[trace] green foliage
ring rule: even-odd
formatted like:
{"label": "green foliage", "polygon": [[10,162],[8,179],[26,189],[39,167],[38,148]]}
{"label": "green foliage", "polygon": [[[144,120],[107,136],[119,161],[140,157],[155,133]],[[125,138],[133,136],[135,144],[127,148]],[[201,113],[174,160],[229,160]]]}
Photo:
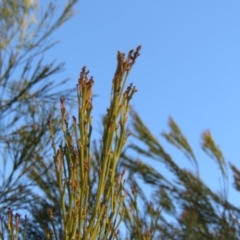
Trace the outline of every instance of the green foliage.
{"label": "green foliage", "polygon": [[[0,188],[0,209],[3,213],[8,208],[6,215],[0,218],[0,239],[40,239],[94,239],[123,239],[119,232],[122,223],[127,230],[127,238],[135,240],[171,239],[212,240],[223,239],[234,240],[240,239],[239,223],[240,209],[231,204],[227,198],[227,166],[223,153],[214,141],[210,131],[205,131],[202,135],[201,149],[215,160],[222,176],[223,187],[219,193],[213,192],[200,177],[199,162],[187,139],[172,118],[169,119],[169,133],[163,132],[161,137],[185,154],[193,166],[193,171],[180,167],[172,155],[166,151],[159,140],[151,133],[138,114],[132,111],[132,129],[126,129],[131,98],[137,89],[131,84],[125,88],[128,75],[139,54],[140,48],[130,51],[127,57],[118,51],[117,60],[117,67],[112,84],[112,93],[109,106],[102,122],[103,127],[102,138],[99,144],[91,139],[92,131],[91,113],[93,109],[92,100],[94,79],[88,77],[88,72],[84,66],[79,77],[77,90],[78,116],[72,118],[71,125],[66,105],[72,101],[71,91],[57,92],[57,87],[66,81],[62,81],[57,85],[49,78],[63,68],[61,64],[57,65],[53,62],[44,63],[43,56],[55,43],[48,40],[51,34],[70,18],[77,0],[69,0],[61,13],[57,16],[55,4],[51,0],[45,10],[34,0],[2,0],[0,4],[0,35],[0,130],[1,158],[2,162]],[[236,190],[240,191],[240,170],[230,163]],[[61,118],[56,112],[56,101],[61,95],[70,96],[70,100],[60,99]],[[17,211],[27,210],[29,215],[22,218]],[[144,193],[147,186],[153,190],[150,197]],[[126,144],[131,131],[134,141],[130,144]],[[170,171],[170,178],[166,177],[165,171]],[[52,146],[53,158],[48,155]],[[155,168],[150,161],[157,163]]]}
{"label": "green foliage", "polygon": [[[52,76],[62,70],[63,64],[53,62],[47,62],[42,58],[56,43],[51,40],[51,35],[73,15],[73,8],[78,0],[72,0],[66,1],[65,7],[56,9],[55,1],[48,1],[46,8],[40,6],[41,2],[36,0],[1,0],[0,5],[0,78],[0,156],[1,162],[0,177],[0,210],[3,214],[9,208],[12,212],[16,210],[27,212],[32,212],[35,208],[39,208],[38,202],[42,205],[42,200],[38,194],[34,191],[34,180],[29,179],[29,175],[33,169],[37,169],[43,175],[49,167],[48,157],[51,141],[49,137],[46,119],[51,117],[57,125],[58,120],[56,117],[56,102],[62,94],[57,89],[60,85],[66,83],[66,80],[54,81]],[[31,228],[31,220],[28,225],[28,239],[32,238],[36,240],[35,227]],[[71,93],[69,89],[66,93]]]}
{"label": "green foliage", "polygon": [[[42,219],[38,218],[39,222],[46,225],[45,232],[45,239],[96,239],[119,239],[119,226],[125,215],[125,210],[124,201],[126,194],[124,191],[124,178],[125,170],[123,169],[121,173],[117,173],[117,168],[119,159],[128,136],[126,126],[131,98],[137,90],[132,84],[125,88],[127,78],[132,67],[139,55],[140,46],[135,51],[131,50],[126,59],[123,53],[118,52],[117,61],[117,67],[112,84],[112,95],[110,101],[110,105],[103,120],[103,130],[102,141],[99,147],[95,144],[92,152],[91,145],[92,121],[91,112],[93,108],[92,103],[92,89],[94,82],[93,78],[88,79],[88,72],[85,67],[81,71],[77,86],[78,98],[78,119],[74,116],[71,127],[67,119],[68,117],[64,98],[60,98],[61,119],[61,123],[64,141],[60,142],[56,145],[55,132],[56,127],[50,120],[48,123],[50,130],[54,155],[54,169],[52,168],[45,174],[48,178],[44,178],[38,170],[31,169],[28,174],[31,179],[35,179],[37,186],[43,190],[48,200],[54,201],[54,207],[49,206],[44,209],[44,213]],[[12,218],[12,210],[9,210],[11,213],[8,217],[11,224],[8,224],[9,235],[14,239],[18,239],[19,225],[19,217],[17,224],[13,224]],[[51,180],[50,188],[45,180]],[[41,168],[46,168],[43,164]]]}
{"label": "green foliage", "polygon": [[[216,162],[220,169],[225,184],[224,185],[221,193],[215,193],[201,180],[199,172],[197,159],[190,146],[187,140],[173,119],[170,118],[169,122],[170,132],[161,134],[165,139],[174,146],[181,150],[194,164],[195,168],[195,173],[189,170],[181,168],[174,160],[169,153],[166,152],[160,143],[153,135],[144,124],[137,113],[133,112],[133,131],[135,139],[129,148],[137,152],[139,157],[143,157],[149,161],[154,160],[158,162],[158,167],[161,162],[172,174],[172,179],[169,179],[164,176],[163,171],[151,167],[151,165],[138,160],[137,165],[133,157],[124,154],[121,164],[131,170],[135,175],[131,174],[129,181],[135,182],[137,188],[141,189],[142,184],[138,184],[136,179],[142,179],[145,183],[151,187],[154,191],[151,198],[152,204],[161,208],[161,214],[159,219],[155,226],[155,238],[161,239],[240,239],[239,224],[239,216],[240,210],[228,202],[226,193],[227,169],[226,163],[220,149],[215,143],[209,131],[204,132],[202,136],[202,147],[205,152],[216,160]],[[239,170],[231,164],[230,165],[234,173],[236,190],[238,190]],[[143,220],[145,224],[149,223],[145,219],[151,218],[150,213],[145,213]],[[146,205],[148,197],[139,195],[140,198]]]}
{"label": "green foliage", "polygon": [[[72,125],[70,128],[67,118],[64,98],[61,98],[62,128],[64,136],[64,144],[60,144],[57,150],[54,140],[54,130],[50,121],[49,124],[53,140],[52,145],[54,149],[54,159],[56,176],[59,193],[59,197],[62,220],[60,228],[63,232],[63,239],[118,239],[117,230],[123,218],[124,211],[123,204],[124,199],[123,186],[123,180],[124,172],[117,174],[116,169],[118,162],[128,135],[125,125],[126,125],[129,108],[129,103],[133,95],[136,91],[135,87],[131,84],[124,91],[124,87],[128,75],[139,53],[140,47],[135,51],[130,51],[128,56],[125,60],[124,54],[119,52],[117,59],[118,60],[117,69],[112,84],[113,89],[110,106],[107,110],[103,123],[104,127],[102,141],[98,157],[96,158],[91,157],[91,144],[92,122],[91,114],[92,108],[92,87],[94,83],[93,78],[88,79],[88,73],[85,67],[83,68],[78,81],[78,121],[74,116]],[[49,209],[49,217],[51,221],[55,237],[57,236],[52,210]],[[94,165],[92,161],[97,161],[97,170]],[[97,171],[96,177],[91,173]],[[95,191],[93,185],[97,185]]]}

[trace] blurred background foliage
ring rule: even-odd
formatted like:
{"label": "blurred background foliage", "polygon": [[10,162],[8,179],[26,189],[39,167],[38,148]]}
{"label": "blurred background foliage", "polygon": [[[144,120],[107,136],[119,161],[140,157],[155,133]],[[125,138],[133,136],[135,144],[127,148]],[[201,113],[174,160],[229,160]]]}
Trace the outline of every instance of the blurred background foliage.
{"label": "blurred background foliage", "polygon": [[[74,10],[77,0],[70,0],[65,2],[65,6],[61,8],[57,5],[56,1],[50,1],[43,7],[41,1],[33,0],[2,0],[0,4],[0,121],[0,154],[1,158],[0,203],[1,215],[5,214],[9,208],[27,213],[31,212],[32,220],[28,222],[29,237],[26,239],[38,239],[34,236],[40,230],[35,227],[31,229],[31,224],[40,223],[41,213],[38,208],[45,209],[45,205],[50,201],[54,202],[54,188],[50,191],[49,186],[54,186],[55,182],[51,175],[52,158],[50,154],[51,145],[51,141],[49,137],[47,122],[50,117],[56,126],[55,132],[59,131],[60,122],[56,113],[59,97],[66,94],[69,96],[69,103],[71,102],[72,94],[72,89],[60,90],[60,86],[67,83],[67,79],[56,79],[55,75],[63,70],[64,64],[58,62],[54,59],[50,62],[46,61],[44,57],[48,52],[58,42],[52,40],[53,33],[75,14]],[[40,189],[45,189],[44,193],[40,193]]]}

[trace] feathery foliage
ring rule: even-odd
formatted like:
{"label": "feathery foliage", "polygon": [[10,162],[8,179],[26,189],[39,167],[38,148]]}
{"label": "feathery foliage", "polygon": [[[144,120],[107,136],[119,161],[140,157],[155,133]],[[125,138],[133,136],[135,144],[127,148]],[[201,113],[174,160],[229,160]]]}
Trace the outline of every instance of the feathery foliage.
{"label": "feathery foliage", "polygon": [[[0,178],[0,209],[1,213],[6,212],[9,207],[7,216],[12,216],[12,211],[17,210],[32,211],[31,205],[38,207],[37,203],[42,201],[40,197],[34,189],[37,189],[33,182],[28,176],[32,169],[37,169],[43,176],[50,163],[46,161],[49,153],[51,141],[49,137],[46,119],[51,117],[57,124],[56,111],[56,103],[63,92],[57,90],[59,86],[66,83],[66,80],[55,81],[53,78],[54,74],[62,70],[63,65],[54,61],[50,62],[44,59],[44,55],[57,43],[51,40],[53,33],[69,19],[73,16],[73,9],[78,0],[67,0],[65,7],[57,8],[56,1],[48,1],[45,7],[41,6],[41,1],[33,0],[1,0],[0,5],[0,105],[0,157],[1,161]],[[28,240],[34,232],[34,227],[28,234]]]}
{"label": "feathery foliage", "polygon": [[[125,88],[128,75],[139,54],[140,48],[130,51],[127,57],[119,52],[117,56],[117,67],[112,84],[112,93],[109,107],[102,121],[103,129],[102,138],[99,144],[91,139],[92,131],[91,113],[93,109],[92,100],[94,79],[88,77],[88,72],[84,66],[81,72],[77,86],[78,116],[72,118],[71,125],[66,105],[70,100],[60,99],[61,118],[56,112],[56,101],[63,95],[69,95],[72,91],[56,92],[57,87],[67,81],[55,82],[49,78],[62,69],[62,65],[54,62],[46,63],[42,56],[57,43],[50,41],[50,35],[71,17],[77,0],[69,0],[60,14],[56,15],[56,5],[51,0],[44,11],[36,0],[2,0],[0,4],[0,32],[1,36],[0,45],[0,154],[2,162],[0,186],[0,210],[7,213],[0,220],[0,239],[62,239],[66,240],[79,239],[123,239],[119,232],[122,222],[127,231],[127,238],[136,240],[171,239],[211,240],[224,239],[235,240],[240,239],[239,223],[240,209],[229,202],[227,198],[227,164],[220,148],[216,145],[210,132],[203,132],[201,145],[204,152],[214,159],[222,175],[223,187],[219,193],[213,192],[201,178],[198,159],[180,128],[171,117],[169,121],[170,133],[163,132],[162,137],[169,143],[184,153],[194,167],[193,171],[180,167],[176,160],[164,148],[158,139],[150,131],[136,112],[132,111],[131,117],[133,126],[130,132],[126,127],[130,101],[137,89],[131,84]],[[240,170],[229,162],[234,178],[234,187],[240,192]],[[28,210],[30,217],[20,217],[19,210]],[[150,198],[145,193],[146,185],[153,190]],[[130,145],[126,141],[131,131],[134,141]],[[160,170],[153,166],[150,161],[155,161],[162,166]],[[53,158],[48,157],[51,146],[53,150]],[[171,173],[172,178],[166,178],[166,171]],[[136,159],[134,153],[143,160]]]}

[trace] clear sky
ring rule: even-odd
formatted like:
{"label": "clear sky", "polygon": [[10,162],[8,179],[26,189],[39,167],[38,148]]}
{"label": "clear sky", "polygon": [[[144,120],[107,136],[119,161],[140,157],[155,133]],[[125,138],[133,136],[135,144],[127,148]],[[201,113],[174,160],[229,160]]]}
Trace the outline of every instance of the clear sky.
{"label": "clear sky", "polygon": [[[86,65],[95,81],[94,93],[99,95],[94,100],[94,130],[99,130],[100,115],[104,113],[109,102],[111,83],[116,64],[116,54],[118,50],[125,52],[142,44],[141,55],[130,75],[129,82],[133,82],[138,91],[132,102],[134,108],[154,134],[161,139],[169,152],[173,151],[181,167],[190,166],[185,156],[177,154],[159,135],[164,130],[168,130],[167,123],[170,115],[176,121],[189,141],[198,159],[202,178],[215,190],[220,188],[219,184],[220,176],[217,166],[209,157],[202,152],[200,145],[200,136],[203,131],[209,129],[217,143],[223,151],[226,161],[230,161],[240,168],[240,111],[239,107],[240,99],[240,1],[236,0],[227,1],[219,0],[157,0],[139,1],[133,0],[111,1],[103,0],[99,1],[87,0],[81,0],[77,6],[78,14],[56,33],[53,37],[60,40],[60,44],[51,50],[51,58],[66,62],[65,71],[58,77],[70,77],[69,87],[75,86],[82,67]],[[239,206],[240,195],[232,190],[232,178],[230,178],[230,199]],[[166,171],[159,168],[159,172]]]}

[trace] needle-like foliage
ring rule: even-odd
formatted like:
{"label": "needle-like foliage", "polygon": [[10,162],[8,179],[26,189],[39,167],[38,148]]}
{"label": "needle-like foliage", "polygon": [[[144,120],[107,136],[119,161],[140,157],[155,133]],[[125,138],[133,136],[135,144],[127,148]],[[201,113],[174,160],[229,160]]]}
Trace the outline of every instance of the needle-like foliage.
{"label": "needle-like foliage", "polygon": [[[145,207],[150,200],[153,206],[161,210],[160,217],[156,220],[154,225],[148,228],[150,232],[155,233],[153,239],[194,239],[198,240],[203,239],[228,239],[235,240],[240,239],[239,223],[240,209],[230,203],[227,198],[227,166],[223,155],[220,149],[215,143],[209,131],[202,133],[202,149],[209,155],[215,159],[222,175],[223,184],[222,191],[217,193],[211,190],[205,182],[200,177],[197,158],[186,138],[172,118],[169,121],[170,132],[161,134],[167,141],[182,151],[193,164],[196,170],[193,171],[180,167],[179,161],[174,160],[170,153],[165,150],[159,140],[154,136],[143,122],[137,113],[133,112],[132,116],[133,124],[132,132],[135,139],[129,147],[132,150],[130,155],[126,153],[124,154],[121,162],[122,166],[127,167],[131,172],[129,179],[134,184],[138,194],[138,204],[143,202]],[[138,220],[133,222],[128,218],[125,219],[127,226],[131,225],[137,228],[137,223],[141,221],[141,226],[150,226],[150,223],[153,218],[151,211],[143,211],[139,208],[135,207],[135,211],[138,211]],[[239,170],[232,164],[230,164],[234,174],[235,184],[236,189],[239,191]],[[152,189],[152,194],[150,197],[143,193],[146,188]],[[138,232],[130,239],[144,239],[137,237],[140,233]],[[153,168],[153,161],[156,161],[159,168]],[[134,152],[137,153],[138,159],[134,159]],[[146,184],[139,184],[140,178]],[[132,203],[137,202],[137,200],[132,200]],[[143,159],[140,162],[139,158]]]}
{"label": "needle-like foliage", "polygon": [[[128,55],[118,52],[116,70],[112,83],[112,93],[109,106],[102,122],[103,133],[99,144],[91,138],[93,129],[91,115],[93,108],[93,89],[94,81],[85,67],[81,71],[77,86],[77,99],[78,115],[70,119],[67,105],[71,100],[60,97],[60,114],[55,113],[58,109],[56,103],[60,96],[72,96],[70,91],[58,92],[57,87],[66,81],[55,82],[51,77],[62,69],[62,65],[54,62],[45,62],[43,56],[56,43],[50,41],[51,34],[70,18],[77,0],[69,0],[58,16],[54,1],[49,1],[45,9],[35,0],[1,0],[0,5],[0,156],[1,160],[0,177],[0,209],[3,214],[0,219],[0,239],[18,240],[23,239],[44,240],[42,239],[68,240],[83,239],[100,240],[125,239],[119,232],[124,226],[127,231],[127,239],[136,240],[172,239],[181,240],[240,240],[240,209],[229,202],[227,196],[227,166],[223,153],[214,141],[210,131],[205,131],[202,135],[201,148],[215,160],[222,176],[222,187],[221,192],[216,193],[202,180],[199,168],[199,161],[186,137],[173,119],[169,119],[170,132],[161,134],[166,141],[184,153],[193,166],[193,170],[182,168],[171,153],[167,152],[159,140],[142,121],[138,114],[132,111],[132,129],[126,129],[131,99],[137,89],[131,84],[126,86],[127,77],[139,54],[140,48],[130,51]],[[240,192],[240,170],[234,165],[230,163],[236,190]],[[130,134],[134,140],[130,145],[126,143]],[[146,188],[152,189],[151,197],[146,194]],[[18,213],[22,210],[29,214],[24,216]],[[49,157],[50,148],[53,156]],[[63,135],[58,135],[60,129]]]}
{"label": "needle-like foliage", "polygon": [[30,204],[37,204],[40,199],[33,181],[27,177],[33,168],[44,174],[50,163],[46,161],[49,153],[50,145],[51,141],[48,134],[48,127],[45,120],[51,117],[57,123],[56,112],[56,103],[62,94],[57,87],[67,82],[64,79],[57,81],[53,78],[55,74],[62,70],[63,64],[55,62],[54,59],[47,61],[44,57],[56,43],[51,40],[52,34],[70,18],[73,16],[75,3],[76,4],[77,0],[67,0],[64,7],[57,8],[56,1],[45,1],[45,7],[42,1],[32,0],[1,0],[0,3],[0,117],[0,159],[1,163],[0,174],[0,209],[1,215],[11,208],[8,212],[9,217],[15,209],[26,211],[31,209]]}
{"label": "needle-like foliage", "polygon": [[[88,78],[88,72],[85,67],[81,71],[77,86],[78,100],[78,117],[72,116],[72,124],[69,123],[67,111],[64,98],[60,98],[61,121],[63,136],[63,141],[58,143],[55,137],[54,124],[50,120],[48,124],[50,129],[54,154],[54,168],[51,169],[46,180],[41,175],[36,182],[46,194],[48,201],[51,201],[47,209],[43,209],[45,216],[46,223],[51,230],[47,231],[49,237],[53,236],[57,239],[71,240],[72,239],[102,239],[118,239],[119,226],[123,219],[125,210],[124,205],[124,192],[123,181],[125,170],[123,169],[121,173],[117,173],[117,168],[119,159],[128,136],[126,125],[128,117],[129,103],[136,89],[132,84],[125,88],[126,81],[130,71],[139,54],[140,46],[134,51],[130,51],[127,57],[122,53],[118,52],[117,59],[117,68],[112,83],[112,94],[107,112],[103,120],[103,134],[100,146],[91,148],[92,120],[91,113],[93,108],[92,89],[94,82],[93,78]],[[51,180],[51,186],[46,190],[47,181]],[[40,174],[37,170],[30,173],[35,175]]]}

